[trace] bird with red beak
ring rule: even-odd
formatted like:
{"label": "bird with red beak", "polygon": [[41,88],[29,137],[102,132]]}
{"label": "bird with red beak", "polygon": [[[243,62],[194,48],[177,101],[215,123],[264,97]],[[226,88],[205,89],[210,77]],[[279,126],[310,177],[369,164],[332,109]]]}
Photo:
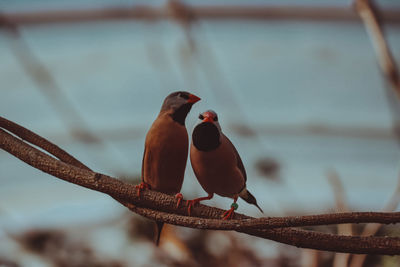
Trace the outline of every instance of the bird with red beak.
{"label": "bird with red beak", "polygon": [[[142,180],[141,184],[137,185],[139,197],[140,191],[145,188],[150,189],[168,194],[174,194],[178,200],[178,205],[183,197],[180,193],[184,177],[188,153],[188,136],[185,124],[185,120],[193,105],[200,100],[200,98],[188,92],[182,91],[172,93],[165,98],[158,116],[152,125],[146,136],[142,165]],[[163,224],[162,222],[156,222],[157,226],[156,244],[158,245]]]}
{"label": "bird with red beak", "polygon": [[247,175],[242,161],[235,147],[229,139],[222,133],[217,114],[212,109],[199,114],[200,123],[194,129],[192,136],[192,141],[190,151],[190,158],[192,167],[197,178],[202,187],[208,194],[208,196],[194,199],[187,202],[189,216],[192,206],[201,201],[211,199],[214,193],[224,197],[233,198],[234,202],[232,203],[231,208],[222,215],[223,219],[232,219],[234,212],[238,207],[237,202],[238,196],[247,202],[256,206],[262,213],[262,209],[259,207],[255,198],[246,188]]}

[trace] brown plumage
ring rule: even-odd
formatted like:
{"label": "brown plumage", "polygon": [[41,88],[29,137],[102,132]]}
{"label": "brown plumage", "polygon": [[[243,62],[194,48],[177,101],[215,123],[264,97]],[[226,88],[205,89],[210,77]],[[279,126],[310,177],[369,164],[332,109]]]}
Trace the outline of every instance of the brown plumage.
{"label": "brown plumage", "polygon": [[235,149],[232,144],[226,136],[222,134],[220,139],[221,139],[219,146],[214,150],[204,152],[198,149],[193,143],[191,144],[190,159],[191,160],[194,172],[199,182],[205,191],[209,194],[215,193],[224,197],[232,197],[240,192],[245,186],[245,174],[244,169],[239,168],[238,162],[241,162],[239,155],[235,153]]}
{"label": "brown plumage", "polygon": [[[188,153],[188,136],[185,124],[185,119],[193,104],[201,99],[187,92],[180,91],[169,94],[165,99],[160,112],[158,116],[152,125],[146,136],[142,165],[142,183],[136,187],[139,187],[138,193],[140,196],[140,190],[144,188],[149,188],[161,192],[169,194],[176,194],[176,198],[182,199],[180,192],[183,182]],[[158,244],[163,223],[157,222],[158,233],[157,234],[156,244]]]}
{"label": "brown plumage", "polygon": [[247,202],[256,206],[262,213],[262,209],[257,204],[257,202],[253,195],[247,190],[246,185],[247,175],[242,161],[236,149],[230,140],[222,132],[218,120],[217,114],[212,111],[206,111],[198,117],[203,121],[195,127],[192,136],[192,142],[190,150],[190,158],[193,170],[199,182],[203,188],[208,193],[208,197],[195,199],[188,202],[188,209],[190,213],[191,206],[201,201],[212,198],[214,193],[226,197],[234,198],[234,202],[229,210],[224,214],[224,218],[228,219],[233,216],[233,212],[237,207],[236,201],[239,196]]}
{"label": "brown plumage", "polygon": [[188,134],[185,126],[179,124],[173,120],[168,112],[162,112],[154,122],[151,127],[146,137],[142,168],[142,180],[154,190],[169,194],[175,194],[180,192],[184,177],[184,173],[186,165],[188,152]]}

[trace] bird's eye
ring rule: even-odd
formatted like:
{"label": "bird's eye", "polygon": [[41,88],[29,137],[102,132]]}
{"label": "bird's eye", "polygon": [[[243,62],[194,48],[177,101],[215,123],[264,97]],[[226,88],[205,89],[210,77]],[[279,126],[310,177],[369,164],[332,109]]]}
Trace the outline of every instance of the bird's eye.
{"label": "bird's eye", "polygon": [[205,119],[204,118],[204,117],[201,113],[199,116],[200,121],[201,120]]}
{"label": "bird's eye", "polygon": [[186,100],[190,98],[189,97],[187,94],[180,93],[179,96],[184,99]]}
{"label": "bird's eye", "polygon": [[212,119],[215,121],[218,121],[218,116],[216,116]]}

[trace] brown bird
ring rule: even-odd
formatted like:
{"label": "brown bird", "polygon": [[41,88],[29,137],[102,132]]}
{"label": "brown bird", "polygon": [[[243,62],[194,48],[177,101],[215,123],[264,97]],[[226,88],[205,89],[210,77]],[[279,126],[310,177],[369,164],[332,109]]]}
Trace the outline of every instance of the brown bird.
{"label": "brown bird", "polygon": [[237,201],[238,197],[240,197],[249,203],[254,205],[263,213],[262,209],[258,206],[255,198],[246,188],[247,175],[242,161],[236,149],[230,140],[222,133],[217,114],[213,110],[209,110],[198,115],[201,121],[194,129],[192,136],[192,142],[190,150],[190,158],[192,167],[197,178],[202,187],[208,194],[208,196],[187,201],[189,215],[192,206],[201,201],[211,199],[215,193],[221,196],[232,198],[234,199],[230,209],[223,214],[223,219],[229,219],[233,217],[234,211],[238,208]]}
{"label": "brown bird", "polygon": [[[137,185],[138,191],[138,196],[140,196],[140,191],[145,188],[150,189],[168,194],[175,194],[178,199],[178,207],[182,197],[180,193],[183,182],[188,153],[188,136],[185,124],[185,120],[187,115],[191,109],[192,105],[200,100],[200,98],[188,92],[179,91],[172,93],[166,97],[164,101],[158,116],[152,125],[146,136],[142,165],[142,180],[141,184]],[[158,245],[163,223],[157,221],[157,230],[156,243]]]}

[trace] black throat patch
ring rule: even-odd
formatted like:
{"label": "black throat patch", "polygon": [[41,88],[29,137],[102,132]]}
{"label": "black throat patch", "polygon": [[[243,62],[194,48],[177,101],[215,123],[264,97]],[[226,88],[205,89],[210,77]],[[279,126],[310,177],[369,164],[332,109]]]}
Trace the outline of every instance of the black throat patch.
{"label": "black throat patch", "polygon": [[185,126],[185,120],[187,116],[187,115],[190,111],[193,104],[194,103],[186,103],[188,104],[184,104],[177,109],[171,116],[173,120],[184,126]]}
{"label": "black throat patch", "polygon": [[220,133],[218,129],[213,123],[207,122],[203,122],[195,127],[195,128],[192,135],[192,140],[194,145],[198,150],[203,151],[208,151],[215,150],[220,144]]}

